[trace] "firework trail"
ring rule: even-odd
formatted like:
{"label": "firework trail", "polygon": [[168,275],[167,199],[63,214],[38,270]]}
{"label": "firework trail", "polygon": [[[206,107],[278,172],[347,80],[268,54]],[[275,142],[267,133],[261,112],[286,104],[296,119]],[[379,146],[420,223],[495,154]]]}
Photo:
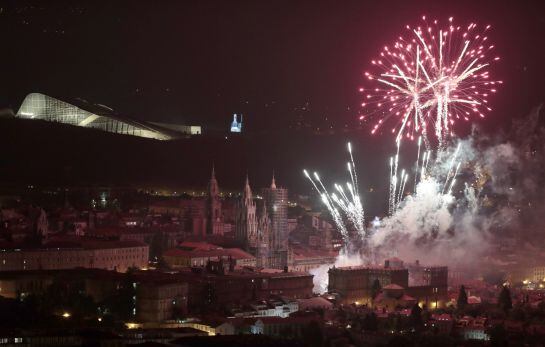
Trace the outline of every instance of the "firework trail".
{"label": "firework trail", "polygon": [[[457,158],[460,148],[460,143],[459,143],[452,157],[444,184],[442,192],[443,194],[451,177],[452,171],[454,163]],[[460,163],[458,163],[458,165],[453,176],[452,177],[454,179],[456,175],[459,168]]]}
{"label": "firework trail", "polygon": [[390,157],[390,165],[389,184],[389,193],[388,210],[388,214],[391,214],[392,212],[393,188],[394,190],[393,184],[394,180],[393,175],[393,157]]}
{"label": "firework trail", "polygon": [[405,188],[405,184],[406,184],[408,178],[408,174],[403,170],[401,177],[400,183],[400,187],[397,201],[396,206],[398,206],[402,199]]}
{"label": "firework trail", "polygon": [[384,46],[378,58],[371,61],[374,72],[365,72],[365,77],[376,85],[369,88],[360,88],[360,92],[364,93],[364,113],[360,119],[371,117],[377,120],[372,129],[373,134],[392,117],[395,123],[391,130],[396,136],[396,143],[404,138],[414,139],[415,134],[421,134],[427,149],[429,149],[428,129],[433,129],[439,148],[444,148],[454,123],[458,120],[468,120],[475,116],[484,117],[485,113],[491,111],[487,99],[503,81],[495,81],[490,79],[489,67],[500,58],[491,55],[494,47],[489,41],[487,34],[489,25],[481,29],[475,22],[465,26],[455,25],[451,16],[446,25],[440,25],[437,19],[429,23],[424,15],[421,24],[415,27],[406,26],[407,34],[398,38],[391,46]]}
{"label": "firework trail", "polygon": [[334,188],[336,192],[330,193],[325,187],[318,174],[315,171],[312,178],[306,170],[303,170],[304,175],[310,180],[316,191],[320,194],[322,201],[330,213],[338,229],[341,233],[346,242],[349,240],[349,231],[344,220],[343,215],[346,217],[359,236],[363,237],[365,233],[365,223],[363,207],[359,193],[357,177],[357,173],[355,167],[355,163],[353,158],[351,145],[349,142],[347,146],[351,161],[347,163],[347,167],[351,181],[346,183],[346,190],[340,184],[334,184]]}
{"label": "firework trail", "polygon": [[[396,198],[397,189],[398,181],[397,177],[399,162],[399,154],[401,139],[397,139],[396,142],[397,147],[396,154],[393,158],[395,159],[390,158],[390,185],[388,209],[388,213],[391,215],[394,211],[397,205]],[[401,181],[403,178],[401,176]]]}
{"label": "firework trail", "polygon": [[[311,178],[312,183],[313,182],[314,186],[320,193],[323,202],[326,206],[330,212],[337,226],[343,235],[347,235],[347,230],[341,215],[338,210],[333,203],[333,200],[331,196],[327,191],[320,178],[317,172],[314,172],[314,176],[315,180],[320,184],[321,191]],[[305,175],[310,179],[310,177],[305,169],[304,171]]]}
{"label": "firework trail", "polygon": [[422,138],[421,135],[418,139],[418,144],[417,157],[415,165],[414,184],[414,191],[412,192],[416,192],[417,182],[419,170],[419,164],[421,148],[421,142]]}
{"label": "firework trail", "polygon": [[459,162],[457,166],[453,176],[452,177],[451,183],[449,187],[448,194],[449,195],[453,194],[452,193],[452,189],[456,181],[456,177],[458,173],[461,163]]}

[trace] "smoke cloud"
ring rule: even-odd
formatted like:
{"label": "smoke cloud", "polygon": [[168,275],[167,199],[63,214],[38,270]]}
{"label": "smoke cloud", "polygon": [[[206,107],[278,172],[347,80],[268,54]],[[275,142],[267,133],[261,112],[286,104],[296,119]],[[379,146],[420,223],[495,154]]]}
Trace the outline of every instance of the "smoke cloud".
{"label": "smoke cloud", "polygon": [[[531,240],[545,227],[545,166],[545,127],[540,116],[542,109],[539,105],[527,117],[514,121],[510,131],[498,133],[493,136],[481,134],[477,127],[468,138],[456,140],[447,148],[437,153],[435,160],[430,160],[429,175],[421,179],[416,188],[416,192],[405,197],[401,202],[394,213],[367,230],[367,247],[359,253],[343,251],[334,266],[358,265],[382,262],[385,258],[396,256],[406,261],[418,260],[429,265],[474,266],[485,260],[501,262],[493,248],[504,239],[510,239],[520,243]],[[313,270],[316,291],[324,292],[327,285],[327,266]],[[455,161],[462,164],[450,194],[447,178],[452,171],[453,155],[459,145],[459,149]]]}

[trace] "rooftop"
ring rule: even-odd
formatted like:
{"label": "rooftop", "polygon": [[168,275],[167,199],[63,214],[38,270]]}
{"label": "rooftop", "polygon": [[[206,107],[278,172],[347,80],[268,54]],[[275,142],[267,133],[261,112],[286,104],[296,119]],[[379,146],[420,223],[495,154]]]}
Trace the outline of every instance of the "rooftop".
{"label": "rooftop", "polygon": [[88,237],[70,236],[64,235],[61,237],[55,237],[43,244],[36,244],[14,243],[4,244],[2,251],[49,251],[65,249],[108,249],[123,248],[146,247],[148,246],[141,242],[133,240],[126,240],[122,241],[118,240],[104,240]]}
{"label": "rooftop", "polygon": [[191,250],[176,248],[170,249],[164,252],[163,256],[173,257],[196,258],[209,258],[230,257],[234,259],[255,259],[254,256],[238,248],[228,248],[202,249],[196,248],[195,250]]}

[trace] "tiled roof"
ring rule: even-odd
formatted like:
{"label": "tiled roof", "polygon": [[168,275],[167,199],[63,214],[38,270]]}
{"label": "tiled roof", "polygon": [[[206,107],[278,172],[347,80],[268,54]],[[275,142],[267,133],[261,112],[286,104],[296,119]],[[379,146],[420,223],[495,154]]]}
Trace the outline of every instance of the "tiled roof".
{"label": "tiled roof", "polygon": [[170,249],[164,252],[164,256],[174,257],[195,258],[204,258],[211,257],[209,258],[224,257],[230,257],[234,259],[255,259],[254,256],[238,248],[230,248],[222,249],[224,248],[205,250],[200,249],[192,250],[187,250],[176,248]]}

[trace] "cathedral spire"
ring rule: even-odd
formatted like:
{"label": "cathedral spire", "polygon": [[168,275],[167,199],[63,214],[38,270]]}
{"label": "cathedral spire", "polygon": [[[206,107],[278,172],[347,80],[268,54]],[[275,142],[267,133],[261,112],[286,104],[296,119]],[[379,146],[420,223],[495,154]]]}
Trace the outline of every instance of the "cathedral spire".
{"label": "cathedral spire", "polygon": [[216,198],[219,194],[219,189],[217,181],[215,175],[215,168],[213,163],[212,166],[211,177],[208,186],[208,193],[209,197]]}
{"label": "cathedral spire", "polygon": [[252,200],[252,194],[251,187],[250,187],[248,174],[246,174],[245,187],[244,185],[243,196],[243,202],[244,200],[246,204],[249,204]]}
{"label": "cathedral spire", "polygon": [[271,189],[276,189],[276,185],[275,180],[274,169],[273,171],[272,178]]}
{"label": "cathedral spire", "polygon": [[221,203],[218,183],[215,176],[215,168],[213,162],[212,164],[211,177],[208,186],[208,191],[206,205],[206,212],[207,216],[206,225],[206,234],[215,234],[218,232],[223,232],[219,226],[221,223],[222,216],[221,207]]}

